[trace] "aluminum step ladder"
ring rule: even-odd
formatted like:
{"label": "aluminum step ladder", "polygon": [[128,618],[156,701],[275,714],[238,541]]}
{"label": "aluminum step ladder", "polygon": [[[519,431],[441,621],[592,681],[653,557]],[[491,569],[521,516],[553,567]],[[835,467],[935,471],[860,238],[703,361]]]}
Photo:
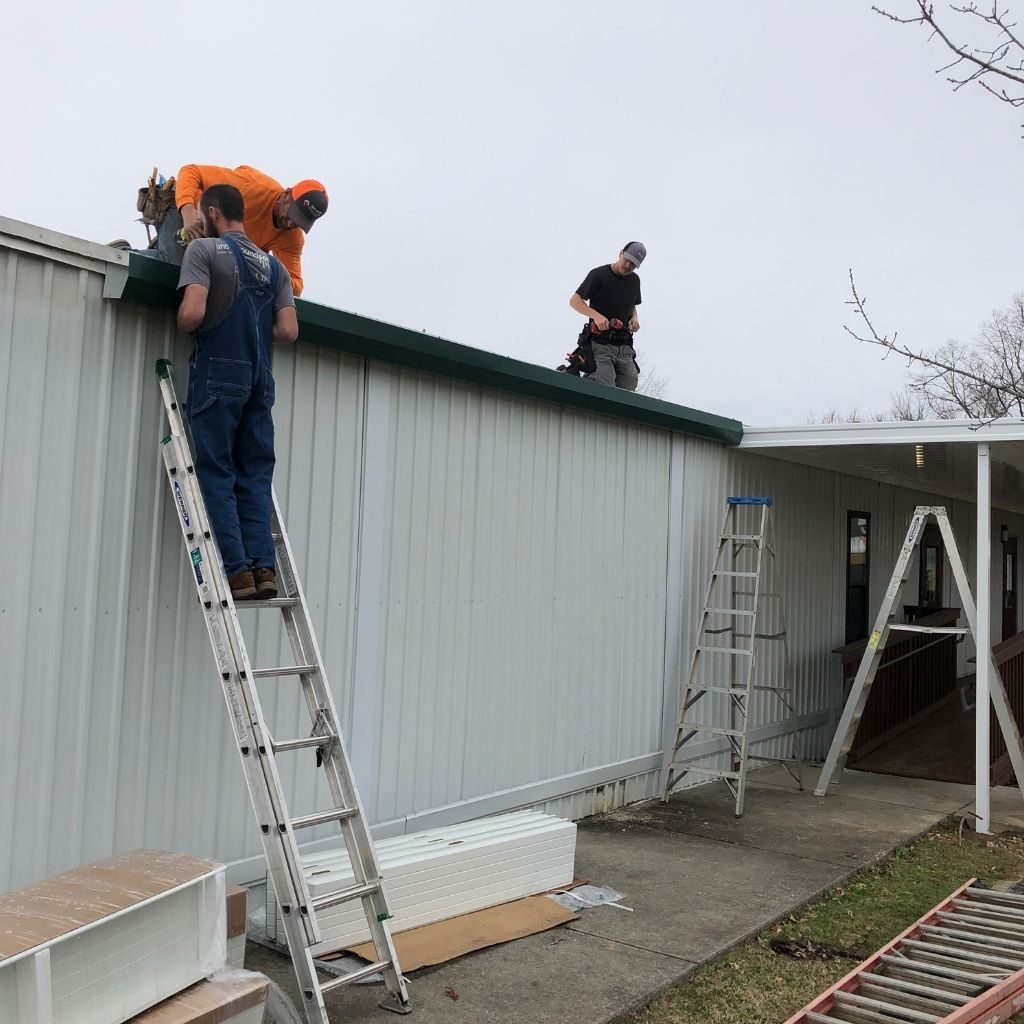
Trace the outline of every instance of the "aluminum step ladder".
{"label": "aluminum step ladder", "polygon": [[[690,775],[723,781],[734,797],[736,817],[743,815],[749,762],[782,763],[803,790],[799,729],[792,729],[792,756],[770,757],[751,753],[754,694],[769,694],[763,704],[780,703],[786,717],[796,721],[788,641],[771,518],[772,497],[727,497],[723,524],[698,626],[673,746],[663,764],[662,802],[667,801],[673,788]],[[759,650],[770,644],[781,644],[782,678],[776,682],[756,683]],[[709,757],[705,743],[726,738],[729,768],[708,768],[693,763]],[[773,603],[773,625],[765,624],[765,602]],[[701,707],[697,707],[709,694],[726,696],[726,701],[714,696]]]}
{"label": "aluminum step ladder", "polygon": [[1024,1009],[1024,896],[982,888],[973,879],[795,1015],[785,1024],[974,1024],[1002,1024]]}
{"label": "aluminum step ladder", "polygon": [[[276,897],[281,908],[289,948],[309,1024],[328,1024],[324,994],[381,973],[388,994],[380,1006],[397,1013],[410,1013],[408,995],[387,922],[391,915],[374,847],[356,786],[330,689],[275,494],[273,498],[273,532],[277,562],[278,599],[233,602],[194,469],[189,441],[175,392],[169,360],[160,359],[156,367],[171,432],[160,443],[168,479],[204,617]],[[357,899],[362,904],[376,953],[376,962],[325,982],[318,978],[311,947],[322,940],[317,913]],[[355,885],[312,897],[307,887],[297,843],[298,831],[335,822],[340,826],[355,876]],[[325,771],[333,807],[291,818],[278,772],[278,756],[304,752]],[[255,681],[266,678],[296,679],[309,712],[311,727],[307,736],[277,740],[266,725]],[[254,669],[251,665],[237,615],[241,611],[281,613],[294,660],[290,665]]]}
{"label": "aluminum step ladder", "polygon": [[[874,679],[891,632],[916,633],[930,635],[976,635],[976,609],[967,576],[945,508],[940,506],[917,506],[850,691],[835,735],[820,775],[814,795],[823,796],[844,767],[869,697]],[[939,527],[967,621],[968,627],[929,627],[895,622],[901,594],[909,578],[912,557],[920,544],[927,520],[933,517]],[[1001,676],[989,650],[991,700],[1004,737],[1013,770],[1018,780],[1024,780],[1024,749],[1016,722],[1008,703]]]}

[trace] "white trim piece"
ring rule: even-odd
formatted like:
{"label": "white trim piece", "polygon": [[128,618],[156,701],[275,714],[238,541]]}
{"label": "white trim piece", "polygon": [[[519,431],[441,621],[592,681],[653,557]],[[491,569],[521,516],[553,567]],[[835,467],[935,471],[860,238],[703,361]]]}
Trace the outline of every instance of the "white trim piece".
{"label": "white trim piece", "polygon": [[367,361],[365,365],[359,520],[358,526],[352,666],[352,723],[349,749],[353,771],[364,807],[374,807],[376,800],[376,738],[379,734],[382,694],[379,679],[381,633],[381,591],[384,571],[388,457],[391,411],[392,376],[390,370]]}
{"label": "white trim piece", "polygon": [[981,442],[1024,441],[1024,419],[1002,419],[993,421],[951,420],[894,422],[879,423],[821,424],[792,427],[745,427],[738,448],[745,449],[820,447],[851,445],[874,445],[956,443],[977,444]]}
{"label": "white trim piece", "polygon": [[[393,934],[568,884],[574,876],[576,825],[538,812],[520,812],[378,842],[377,851],[393,914],[391,925]],[[312,948],[315,955],[367,941],[369,933],[360,905],[356,902],[328,909],[317,916],[324,941]],[[312,896],[324,895],[355,883],[346,851],[338,849],[304,860],[305,874]],[[270,922],[279,912],[270,885],[267,890],[267,932],[282,938],[284,934],[283,922],[278,918],[275,928]]]}
{"label": "white trim piece", "polygon": [[[685,473],[686,439],[673,434],[670,449],[665,621],[664,663],[661,739],[664,750],[671,750],[674,744],[679,714],[681,678],[683,670],[681,643],[682,631],[682,600],[683,488]],[[669,757],[662,768],[661,787],[663,789],[667,775]]]}
{"label": "white trim piece", "polygon": [[48,229],[0,216],[0,247],[36,256],[47,260],[109,275],[111,280],[104,285],[104,297],[120,297],[127,281],[130,256],[128,252],[105,245],[81,239]]}
{"label": "white trim piece", "polygon": [[[977,592],[975,649],[979,652],[991,652],[991,468],[990,447],[988,443],[979,443],[977,447],[977,492],[976,509],[977,517],[976,594]],[[976,832],[986,834],[990,832],[990,714],[991,709],[990,686],[991,657],[979,656],[976,660],[975,740],[976,752]]]}
{"label": "white trim piece", "polygon": [[[146,897],[140,887],[137,901],[123,906],[123,896],[135,897],[137,880],[111,872],[107,884],[122,895],[122,908],[96,917],[94,907],[106,905],[103,880],[72,872],[18,893],[6,894],[0,929],[7,938],[53,933],[53,922],[68,919],[67,930],[0,960],[0,1021],[16,1021],[20,1024],[51,1024],[82,1020],[87,1007],[89,1024],[119,1024],[223,968],[226,956],[225,867],[218,865],[164,891]],[[88,923],[76,924],[71,907],[84,907],[75,917]]]}

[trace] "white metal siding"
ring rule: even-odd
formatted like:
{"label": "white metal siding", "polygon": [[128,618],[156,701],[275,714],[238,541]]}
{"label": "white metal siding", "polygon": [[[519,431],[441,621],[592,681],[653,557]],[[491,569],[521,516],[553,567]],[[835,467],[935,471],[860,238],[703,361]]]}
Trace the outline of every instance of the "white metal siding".
{"label": "white metal siding", "polygon": [[[846,508],[872,512],[872,615],[880,600],[911,510],[926,496],[612,419],[300,345],[277,353],[277,487],[367,806],[380,834],[391,835],[527,805],[575,817],[656,793],[663,737],[671,733],[726,496],[732,492],[772,494],[799,705],[812,754],[823,754],[839,696],[839,661],[829,650],[843,641]],[[46,257],[0,244],[0,533],[5,545],[5,585],[0,598],[0,776],[0,888],[17,885],[120,850],[149,845],[245,862],[259,847],[163,473],[157,445],[164,429],[153,362],[170,354],[183,389],[188,348],[167,313],[103,299],[103,260],[58,251]],[[260,683],[268,718],[287,737],[308,728],[296,689],[287,680]],[[286,656],[280,629],[267,617],[249,639],[255,664],[280,663]],[[283,772],[295,813],[313,809],[315,793],[286,767]],[[961,539],[973,535],[973,507],[946,501]],[[779,717],[763,697],[754,712],[761,726]],[[1023,520],[997,512],[993,519],[1021,537]]]}
{"label": "white metal siding", "polygon": [[377,679],[380,696],[379,745],[366,796],[378,821],[658,751],[662,681],[669,435],[472,388],[438,378],[391,370],[391,431],[387,462],[386,525],[381,655]]}

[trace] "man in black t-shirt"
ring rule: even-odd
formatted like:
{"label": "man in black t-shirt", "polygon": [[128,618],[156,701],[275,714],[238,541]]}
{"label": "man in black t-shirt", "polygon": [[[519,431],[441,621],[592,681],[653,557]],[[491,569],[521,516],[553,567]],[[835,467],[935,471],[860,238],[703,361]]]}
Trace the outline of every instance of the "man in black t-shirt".
{"label": "man in black t-shirt", "polygon": [[[587,378],[632,391],[636,390],[638,378],[633,336],[639,329],[636,308],[641,302],[640,280],[635,272],[646,256],[646,249],[642,242],[630,241],[623,247],[614,263],[597,267],[590,271],[570,299],[570,307],[590,320],[581,337],[581,344],[590,339],[597,369]],[[621,321],[622,327],[615,327],[611,321]]]}

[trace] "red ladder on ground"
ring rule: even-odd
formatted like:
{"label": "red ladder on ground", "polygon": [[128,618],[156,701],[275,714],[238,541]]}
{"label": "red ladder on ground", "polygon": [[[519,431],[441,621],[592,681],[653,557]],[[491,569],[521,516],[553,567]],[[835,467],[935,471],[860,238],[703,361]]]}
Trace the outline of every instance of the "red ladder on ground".
{"label": "red ladder on ground", "polygon": [[1024,1009],[1024,896],[984,889],[971,880],[789,1020],[785,1024],[1001,1024]]}

